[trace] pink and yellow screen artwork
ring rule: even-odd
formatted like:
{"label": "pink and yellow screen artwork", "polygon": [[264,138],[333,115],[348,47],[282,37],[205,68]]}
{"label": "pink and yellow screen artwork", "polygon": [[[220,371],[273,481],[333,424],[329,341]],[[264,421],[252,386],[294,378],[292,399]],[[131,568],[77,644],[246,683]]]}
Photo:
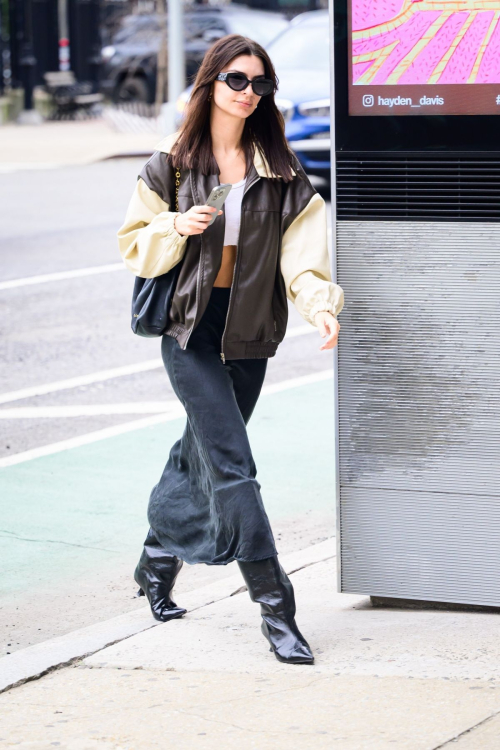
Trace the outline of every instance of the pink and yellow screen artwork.
{"label": "pink and yellow screen artwork", "polygon": [[[412,99],[414,109],[419,107],[419,101],[428,86],[441,88],[444,95],[447,91],[444,87],[471,84],[495,85],[500,84],[500,0],[351,0],[350,15],[351,87],[396,86],[401,89],[401,95],[411,93],[407,86],[418,86],[418,100]],[[490,90],[487,109],[496,112],[496,95]],[[457,104],[456,89],[451,99]],[[500,85],[494,89],[500,94]]]}

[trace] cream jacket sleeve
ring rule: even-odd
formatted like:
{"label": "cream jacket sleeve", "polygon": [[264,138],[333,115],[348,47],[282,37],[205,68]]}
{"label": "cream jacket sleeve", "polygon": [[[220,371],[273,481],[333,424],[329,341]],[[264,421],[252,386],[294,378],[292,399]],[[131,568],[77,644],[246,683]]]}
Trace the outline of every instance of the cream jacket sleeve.
{"label": "cream jacket sleeve", "polygon": [[[290,186],[291,195],[285,202],[285,210],[288,204],[288,225],[283,233],[280,260],[281,272],[285,281],[287,297],[306,321],[316,326],[314,317],[317,312],[329,310],[335,317],[341,312],[344,302],[344,293],[342,288],[332,281],[330,261],[328,252],[326,203],[313,187],[306,176],[304,181]],[[299,164],[297,169],[304,175],[302,168]],[[300,178],[296,177],[292,182]]]}
{"label": "cream jacket sleeve", "polygon": [[182,259],[189,235],[180,235],[174,227],[174,217],[180,213],[169,211],[169,204],[163,200],[157,192],[148,186],[142,177],[138,177],[134,192],[129,203],[124,222],[117,233],[119,250],[125,266],[137,276],[144,278],[153,278],[167,272]]}

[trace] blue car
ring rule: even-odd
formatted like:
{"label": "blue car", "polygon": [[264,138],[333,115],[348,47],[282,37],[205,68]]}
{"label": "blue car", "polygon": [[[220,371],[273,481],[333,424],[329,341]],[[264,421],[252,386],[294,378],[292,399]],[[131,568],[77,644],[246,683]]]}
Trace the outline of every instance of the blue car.
{"label": "blue car", "polygon": [[[329,55],[329,21],[328,10],[318,10],[303,13],[294,17],[289,23],[266,47],[275,67],[279,81],[276,102],[285,119],[286,137],[308,175],[319,177],[326,186],[330,187],[330,78]],[[182,111],[189,98],[192,85],[181,94],[177,103],[177,128],[182,120]]]}
{"label": "blue car", "polygon": [[330,185],[330,75],[329,52],[329,21],[328,10],[318,10],[300,14],[292,19],[287,27],[266,48],[274,64],[279,81],[276,101],[285,119],[287,139],[307,173],[321,178]]}

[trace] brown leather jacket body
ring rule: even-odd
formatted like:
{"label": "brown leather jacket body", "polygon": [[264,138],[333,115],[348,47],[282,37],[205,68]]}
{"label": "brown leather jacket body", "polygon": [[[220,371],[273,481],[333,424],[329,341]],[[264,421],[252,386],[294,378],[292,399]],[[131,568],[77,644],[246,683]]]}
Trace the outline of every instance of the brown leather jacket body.
{"label": "brown leather jacket body", "polygon": [[[324,201],[311,184],[297,159],[293,180],[285,184],[279,175],[269,178],[269,167],[256,148],[253,164],[247,178],[241,205],[241,219],[236,259],[225,328],[221,340],[220,355],[222,359],[273,357],[285,335],[288,317],[287,298],[294,302],[305,319],[315,326],[314,314],[320,310],[330,310],[335,316],[343,307],[343,291],[331,279],[326,241],[326,211]],[[214,282],[221,265],[225,226],[224,212],[200,234],[181,236],[173,227],[175,191],[175,170],[167,164],[166,155],[175,139],[173,134],[162,141],[139,174],[137,190],[129,206],[126,219],[118,234],[120,249],[125,264],[137,275],[150,278],[165,272],[178,262],[182,263],[170,311],[170,324],[165,333],[175,338],[184,350],[192,333],[206,309]],[[179,212],[185,212],[194,205],[204,205],[213,187],[221,184],[217,173],[205,175],[195,169],[181,171],[178,199]]]}

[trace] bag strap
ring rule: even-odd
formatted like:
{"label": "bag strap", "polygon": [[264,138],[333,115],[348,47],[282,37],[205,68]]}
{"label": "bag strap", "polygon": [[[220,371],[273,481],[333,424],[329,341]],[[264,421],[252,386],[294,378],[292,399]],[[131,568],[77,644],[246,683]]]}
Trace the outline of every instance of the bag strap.
{"label": "bag strap", "polygon": [[176,176],[175,185],[175,211],[177,212],[179,211],[178,196],[180,181],[181,173],[179,169],[175,169],[175,178]]}

